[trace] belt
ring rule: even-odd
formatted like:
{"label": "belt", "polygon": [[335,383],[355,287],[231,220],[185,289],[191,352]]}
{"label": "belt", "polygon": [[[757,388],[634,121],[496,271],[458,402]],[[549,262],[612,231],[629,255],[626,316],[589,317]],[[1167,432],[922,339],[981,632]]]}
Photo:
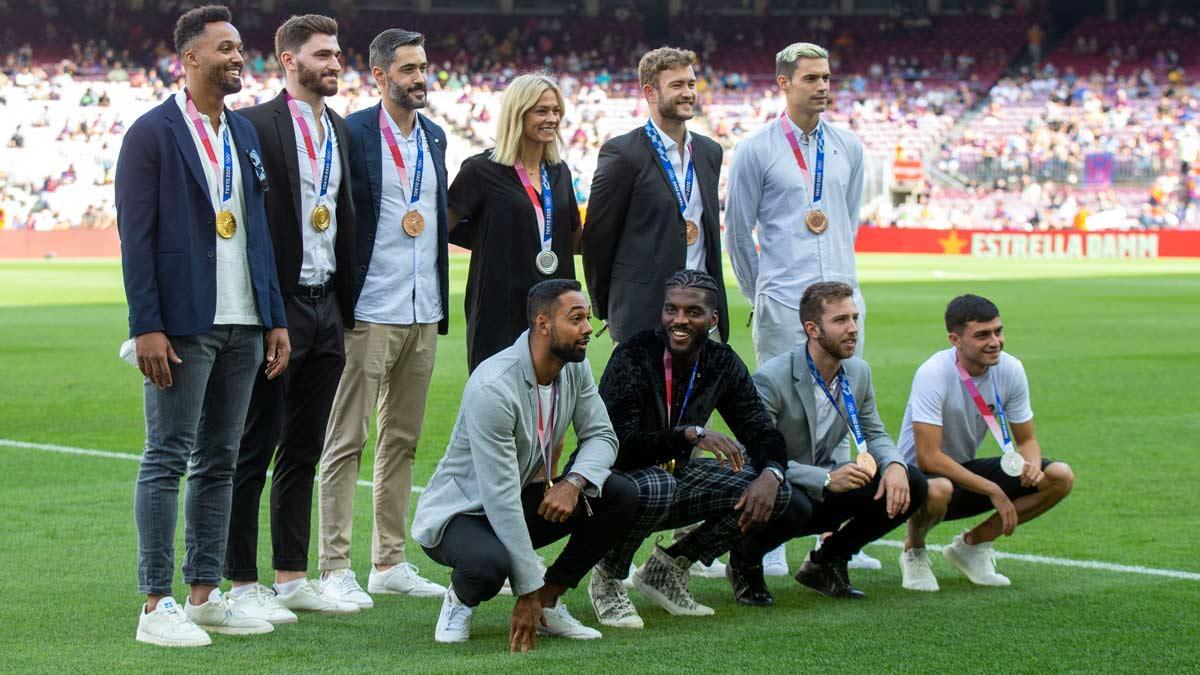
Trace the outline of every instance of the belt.
{"label": "belt", "polygon": [[333,292],[334,282],[331,280],[321,285],[315,286],[297,285],[295,296],[315,302],[320,300]]}

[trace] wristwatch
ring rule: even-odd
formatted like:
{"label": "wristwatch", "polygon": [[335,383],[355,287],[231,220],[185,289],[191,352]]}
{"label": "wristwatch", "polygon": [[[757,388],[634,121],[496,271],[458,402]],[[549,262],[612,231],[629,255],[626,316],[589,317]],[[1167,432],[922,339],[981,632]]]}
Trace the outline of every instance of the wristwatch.
{"label": "wristwatch", "polygon": [[772,474],[778,481],[781,486],[785,481],[785,477],[784,473],[775,467],[767,467],[766,471]]}
{"label": "wristwatch", "polygon": [[830,487],[832,479],[831,476],[831,472],[828,472],[823,482],[823,490],[827,492]]}

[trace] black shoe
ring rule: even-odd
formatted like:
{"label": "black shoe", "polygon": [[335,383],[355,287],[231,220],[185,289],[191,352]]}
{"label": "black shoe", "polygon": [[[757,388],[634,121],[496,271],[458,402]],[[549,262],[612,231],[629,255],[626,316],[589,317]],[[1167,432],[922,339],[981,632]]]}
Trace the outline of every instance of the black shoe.
{"label": "black shoe", "polygon": [[726,566],[725,575],[731,585],[735,600],[742,605],[764,607],[774,605],[774,598],[766,586],[762,564],[742,564],[735,566],[732,554],[729,562]]}
{"label": "black shoe", "polygon": [[794,577],[797,582],[827,596],[837,598],[862,599],[866,597],[864,592],[852,587],[848,578],[847,561],[839,561],[819,562],[813,561],[811,553]]}

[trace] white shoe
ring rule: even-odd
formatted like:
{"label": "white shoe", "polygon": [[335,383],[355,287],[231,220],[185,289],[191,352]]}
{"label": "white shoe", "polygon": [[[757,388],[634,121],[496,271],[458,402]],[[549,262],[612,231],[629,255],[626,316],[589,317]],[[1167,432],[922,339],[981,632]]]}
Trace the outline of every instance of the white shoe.
{"label": "white shoe", "polygon": [[714,559],[713,563],[709,565],[705,565],[700,561],[693,562],[689,569],[689,575],[704,578],[717,578],[724,579],[726,575],[726,565],[718,559]]}
{"label": "white shoe", "polygon": [[280,605],[276,599],[274,591],[261,584],[256,583],[248,589],[239,593],[228,592],[225,596],[231,607],[241,611],[250,617],[267,621],[273,624],[293,624],[298,622],[298,616],[290,610]]}
{"label": "white shoe", "polygon": [[448,591],[446,587],[428,580],[420,576],[418,568],[410,563],[402,562],[385,571],[371,570],[368,581],[368,589],[370,593],[387,594],[399,594],[417,597],[436,597],[444,595]]}
{"label": "white shoe", "polygon": [[613,627],[640,629],[644,627],[644,623],[629,598],[623,580],[610,577],[598,565],[593,568],[588,587],[589,599],[600,624]]}
{"label": "white shoe", "polygon": [[916,548],[903,551],[900,555],[899,560],[902,573],[902,587],[907,590],[916,591],[935,592],[939,590],[939,586],[933,571],[925,548]]}
{"label": "white shoe", "polygon": [[626,576],[622,581],[623,586],[627,589],[633,589],[633,577],[636,567],[631,563],[629,567],[628,572]]}
{"label": "white shoe", "polygon": [[861,551],[852,556],[848,563],[848,569],[878,570],[882,569],[882,565],[881,561]]}
{"label": "white shoe", "polygon": [[300,586],[288,594],[280,594],[277,589],[276,600],[281,606],[296,612],[303,611],[316,612],[327,615],[336,615],[353,614],[360,611],[358,605],[337,599],[327,594],[319,581],[308,579],[304,579]]}
{"label": "white shoe", "polygon": [[355,604],[361,609],[369,609],[374,606],[373,601],[357,581],[355,573],[349,569],[331,570],[322,576],[321,583],[326,595],[340,601]]}
{"label": "white shoe", "polygon": [[[511,579],[506,578],[499,592],[499,595],[512,596],[513,594],[511,586]],[[537,556],[538,564],[543,576],[546,571],[545,559],[541,556]],[[631,564],[631,573],[633,568]]]}
{"label": "white shoe", "polygon": [[995,553],[991,542],[970,545],[965,542],[965,531],[955,537],[951,544],[943,548],[943,554],[947,561],[966,576],[969,580],[978,585],[993,586],[1010,586],[1011,582],[1006,576],[999,574],[995,571]]}
{"label": "white shoe", "polygon": [[474,609],[465,605],[460,602],[452,589],[448,589],[443,597],[443,602],[435,630],[435,641],[442,643],[459,643],[467,641],[470,636],[470,627]]}
{"label": "white shoe", "polygon": [[763,555],[763,572],[765,576],[784,577],[788,576],[789,571],[786,554],[786,548],[784,544],[781,545]]}
{"label": "white shoe", "polygon": [[566,605],[559,597],[556,605],[552,608],[543,608],[543,616],[546,622],[546,626],[538,625],[536,629],[538,635],[561,637],[580,640],[597,639],[603,637],[600,632],[583,624],[570,614]]}
{"label": "white shoe", "polygon": [[698,616],[709,616],[714,614],[714,610],[695,601],[688,588],[690,564],[683,556],[673,560],[660,546],[655,545],[654,551],[649,559],[635,572],[633,582],[635,589],[673,615]]}
{"label": "white shoe", "polygon": [[147,613],[145,604],[140,614],[136,636],[136,641],[167,647],[195,647],[211,645],[211,639],[207,633],[191,621],[172,596],[168,596],[160,599],[154,611]]}
{"label": "white shoe", "polygon": [[213,588],[206,602],[198,606],[192,604],[189,598],[185,604],[184,612],[193,623],[208,632],[235,635],[245,635],[271,633],[275,627],[267,620],[248,616],[245,612],[235,608],[229,603],[218,588]]}

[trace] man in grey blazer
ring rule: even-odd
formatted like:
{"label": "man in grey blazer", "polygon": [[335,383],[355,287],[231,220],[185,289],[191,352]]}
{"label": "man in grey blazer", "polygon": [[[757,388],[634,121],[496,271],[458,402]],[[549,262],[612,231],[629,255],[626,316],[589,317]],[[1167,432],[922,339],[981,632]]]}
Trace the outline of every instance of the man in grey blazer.
{"label": "man in grey blazer", "polygon": [[[787,441],[788,463],[786,475],[792,486],[793,507],[764,529],[745,538],[731,554],[731,559],[760,560],[763,554],[795,536],[833,532],[818,549],[812,550],[795,578],[800,583],[831,597],[862,598],[866,595],[851,586],[847,571],[848,560],[863,547],[906,521],[923,504],[927,489],[926,478],[916,466],[907,465],[888,435],[876,408],[870,368],[863,359],[853,356],[858,337],[858,313],[853,300],[854,288],[843,282],[818,282],[806,288],[801,301],[800,316],[808,342],[767,362],[752,376],[765,407]],[[731,578],[736,599],[742,590],[762,584],[761,567],[738,565],[739,574]],[[853,462],[841,442],[848,434],[858,453]]]}
{"label": "man in grey blazer", "polygon": [[[507,577],[517,598],[512,614],[509,649],[523,652],[536,648],[536,634],[585,639],[602,637],[572,617],[559,597],[577,584],[632,524],[638,492],[628,478],[610,473],[617,451],[617,439],[585,358],[591,333],[589,304],[575,280],[553,279],[536,284],[528,293],[527,310],[530,327],[512,346],[481,363],[469,379],[449,445],[419,501],[412,530],[414,537],[434,561],[454,569],[434,634],[437,642],[461,642],[468,639],[473,608],[497,595]],[[573,424],[579,447],[560,474],[554,451]],[[567,536],[571,537],[557,560],[544,571],[534,550]]]}

